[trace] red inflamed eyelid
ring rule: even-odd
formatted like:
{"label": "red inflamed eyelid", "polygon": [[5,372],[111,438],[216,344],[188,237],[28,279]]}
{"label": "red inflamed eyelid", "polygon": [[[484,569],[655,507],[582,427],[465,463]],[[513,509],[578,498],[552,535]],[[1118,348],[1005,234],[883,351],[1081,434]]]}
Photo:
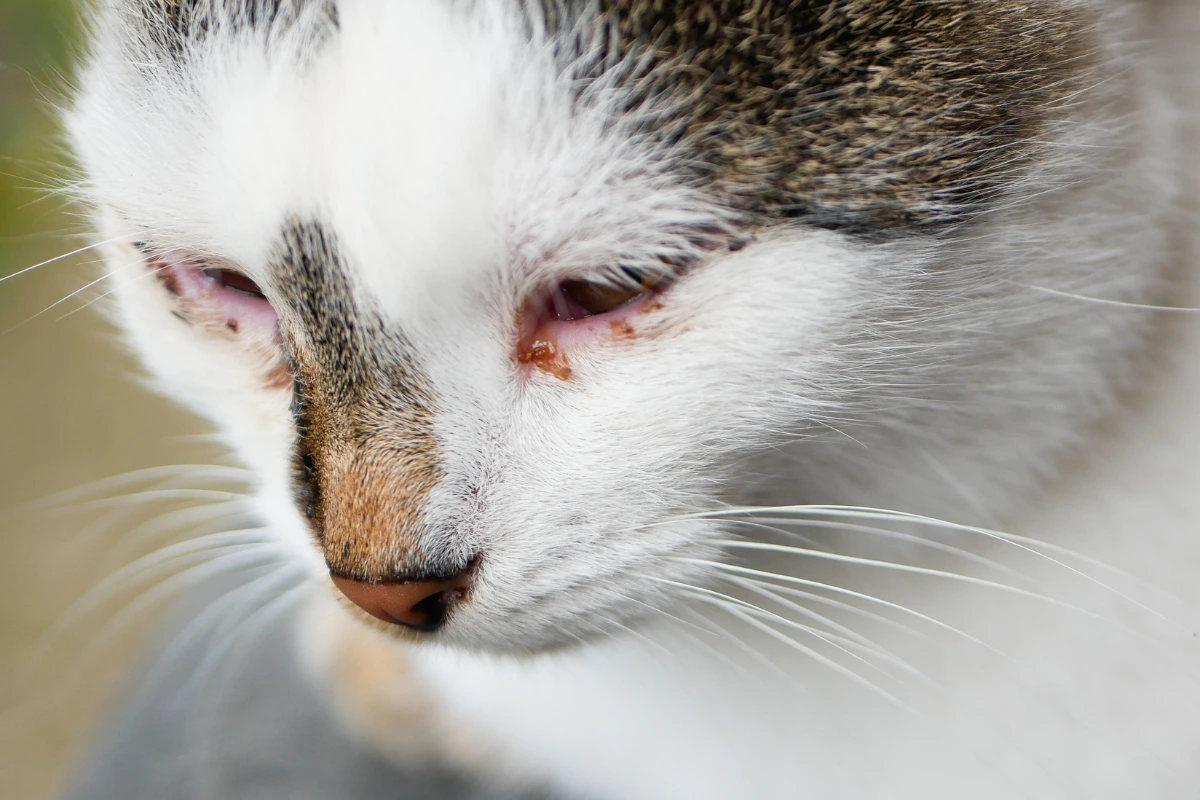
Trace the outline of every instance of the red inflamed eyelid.
{"label": "red inflamed eyelid", "polygon": [[176,316],[185,323],[233,335],[252,344],[274,346],[279,342],[278,315],[258,283],[241,271],[223,266],[215,266],[201,259],[191,259],[171,252],[152,257],[152,266],[165,289],[176,298]]}

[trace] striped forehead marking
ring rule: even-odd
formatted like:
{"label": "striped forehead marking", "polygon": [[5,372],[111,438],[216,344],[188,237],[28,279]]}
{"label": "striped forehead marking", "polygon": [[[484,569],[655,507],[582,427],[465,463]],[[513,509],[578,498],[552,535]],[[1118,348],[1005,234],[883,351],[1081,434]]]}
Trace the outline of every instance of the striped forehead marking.
{"label": "striped forehead marking", "polygon": [[[631,94],[630,112],[670,108],[669,114],[648,114],[644,128],[673,146],[684,174],[719,200],[763,222],[792,218],[852,232],[927,226],[959,221],[989,206],[1029,159],[1055,108],[1080,88],[1087,69],[1087,26],[1083,17],[1055,0],[701,0],[599,0],[590,24],[558,2],[547,2],[550,27],[573,30],[572,42],[602,42],[597,51],[610,54],[591,66],[584,84],[617,69]],[[577,35],[592,25],[592,36]]]}

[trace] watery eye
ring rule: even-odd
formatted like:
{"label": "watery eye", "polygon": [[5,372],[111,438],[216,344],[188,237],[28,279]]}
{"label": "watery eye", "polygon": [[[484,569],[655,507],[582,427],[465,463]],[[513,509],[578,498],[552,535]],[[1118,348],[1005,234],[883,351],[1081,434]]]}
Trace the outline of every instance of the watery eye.
{"label": "watery eye", "polygon": [[605,283],[582,280],[567,280],[559,284],[552,296],[552,305],[555,315],[559,320],[570,321],[607,313],[628,304],[652,291],[657,280],[653,277],[629,268],[621,268],[631,282],[622,284]]}
{"label": "watery eye", "polygon": [[211,261],[187,257],[171,251],[160,253],[150,252],[148,264],[165,288],[175,298],[173,311],[180,320],[208,330],[236,334],[244,341],[253,341],[274,349],[278,340],[278,318],[274,309],[256,282],[238,270],[212,265]]}
{"label": "watery eye", "polygon": [[218,284],[224,288],[257,298],[265,300],[265,296],[259,286],[252,280],[243,274],[232,270],[213,268],[208,268],[203,271]]}

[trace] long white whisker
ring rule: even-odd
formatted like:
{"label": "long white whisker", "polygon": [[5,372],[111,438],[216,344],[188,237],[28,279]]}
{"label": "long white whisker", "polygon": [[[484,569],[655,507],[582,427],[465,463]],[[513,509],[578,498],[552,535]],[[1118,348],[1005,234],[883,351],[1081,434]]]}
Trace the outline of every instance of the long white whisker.
{"label": "long white whisker", "polygon": [[[715,635],[732,644],[745,654],[784,681],[804,691],[809,691],[809,687],[804,686],[791,674],[784,670],[740,637],[713,619],[702,614],[696,609],[689,606],[684,606],[684,610],[704,624],[712,629]],[[726,657],[725,661],[731,665],[736,671],[743,674],[749,672]],[[690,597],[685,592],[682,597]]]}
{"label": "long white whisker", "polygon": [[[893,655],[861,637],[848,637],[813,627],[787,618],[742,599],[702,587],[692,586],[688,591],[733,604],[750,613],[763,616],[793,629],[807,633],[822,640],[851,657],[880,672],[887,673],[846,648],[853,647],[864,650],[920,675],[916,669],[900,661]],[[803,608],[793,604],[789,604],[797,608]],[[777,602],[781,602],[776,598],[772,598]],[[764,593],[768,598],[770,593]]]}
{"label": "long white whisker", "polygon": [[849,603],[842,602],[817,593],[753,578],[734,578],[727,576],[721,576],[722,580],[742,582],[769,589],[772,593],[780,593],[829,606],[872,621],[903,633],[917,637],[925,641],[930,641],[930,635],[881,614],[875,613]]}
{"label": "long white whisker", "polygon": [[[209,764],[208,754],[211,750],[211,743],[227,688],[219,681],[212,689],[212,699],[201,706],[205,710],[203,726],[193,729],[203,735],[192,735],[192,740],[199,745],[201,755],[193,760],[192,781],[193,788],[199,789],[199,796],[225,800],[225,795],[216,791],[213,784],[220,773]],[[304,597],[305,591],[312,587],[302,584],[286,591],[274,600],[242,619],[237,635],[224,650],[228,652],[239,640],[243,640],[261,629]],[[229,657],[224,663],[223,676],[225,681],[231,680],[240,665],[240,658]],[[196,725],[201,718],[195,717]]]}
{"label": "long white whisker", "polygon": [[[605,615],[597,615],[604,624],[612,626],[645,643],[652,648],[672,657],[676,656],[662,643],[654,640],[642,633],[624,624],[612,617]],[[602,633],[609,633],[612,631],[605,631],[602,625],[598,625],[589,622]],[[627,600],[632,599],[622,594],[616,595]]]}
{"label": "long white whisker", "polygon": [[757,582],[744,579],[726,576],[725,580],[755,593],[789,609],[828,626],[841,635],[844,641],[856,642],[862,648],[879,656],[918,677],[928,681],[926,676],[914,666],[900,658],[896,654],[847,627],[806,607],[788,600],[780,596],[775,587],[764,586]]}
{"label": "long white whisker", "polygon": [[[732,540],[719,540],[712,543],[732,548],[774,552],[860,566],[866,566],[912,574],[934,577],[991,589],[1043,602],[1063,609],[1072,611],[1126,630],[1130,633],[1136,632],[1089,610],[1052,597],[1010,585],[953,572],[884,561],[830,553],[816,550],[763,543]],[[707,566],[715,566],[719,562],[708,562]]]}
{"label": "long white whisker", "polygon": [[230,531],[181,542],[138,559],[115,572],[90,589],[80,598],[72,603],[39,640],[30,655],[31,663],[37,663],[49,648],[90,613],[95,613],[102,605],[120,592],[128,590],[132,581],[154,570],[166,567],[179,560],[232,551],[237,552],[249,548],[269,546],[259,538],[253,536],[247,531]]}
{"label": "long white whisker", "polygon": [[80,502],[73,507],[77,510],[88,510],[118,506],[140,504],[168,500],[246,500],[246,495],[240,492],[212,489],[173,488],[169,489],[154,489],[122,495],[117,497],[105,498]]}
{"label": "long white whisker", "polygon": [[247,590],[260,582],[278,574],[288,566],[285,561],[268,561],[257,566],[248,567],[245,571],[247,582],[221,593],[221,595],[205,605],[202,611],[187,621],[183,628],[173,635],[170,642],[157,658],[159,665],[169,667],[175,656],[189,647],[194,639],[204,634],[215,625],[219,631],[225,630],[225,626],[230,620],[224,616],[228,607],[236,604]]}
{"label": "long white whisker", "polygon": [[241,563],[248,567],[272,557],[279,557],[278,549],[270,544],[245,545],[236,551],[212,558],[165,579],[142,594],[106,622],[103,630],[118,629],[128,621],[171,598],[175,593],[196,585],[211,576],[229,571],[233,564]]}
{"label": "long white whisker", "polygon": [[977,534],[984,537],[1005,543],[1062,568],[1184,631],[1190,632],[1191,628],[1134,599],[1103,581],[1041,551],[1037,547],[1066,554],[1125,577],[1131,577],[1127,573],[1078,553],[1050,544],[976,526],[963,525],[912,513],[865,507],[813,505],[764,509],[732,510],[736,513],[760,513],[765,510],[776,513],[792,510],[796,513],[875,519],[900,520],[941,527],[946,529]]}
{"label": "long white whisker", "polygon": [[143,546],[147,543],[160,539],[168,533],[185,529],[190,532],[189,539],[198,538],[199,535],[208,535],[202,528],[221,524],[213,533],[227,532],[229,528],[229,521],[245,517],[247,510],[242,502],[228,501],[188,507],[167,512],[145,522],[130,530],[120,541],[121,548],[117,553],[126,552],[130,549]]}
{"label": "long white whisker", "polygon": [[[249,483],[252,473],[245,469],[213,465],[177,465],[132,471],[91,482],[28,502],[13,510],[18,513],[57,513],[74,506],[81,498],[108,490],[122,489],[133,484],[155,480],[171,481],[186,478],[190,487],[195,488],[196,481],[215,480]],[[167,486],[159,488],[172,488]]]}
{"label": "long white whisker", "polygon": [[685,559],[707,566],[742,575],[822,589],[876,604],[910,615],[962,637],[1002,657],[1007,657],[1001,651],[979,639],[942,621],[912,609],[893,602],[835,585],[789,575],[783,575],[730,564],[692,559]]}
{"label": "long white whisker", "polygon": [[841,624],[823,615],[797,603],[781,598],[768,587],[762,584],[731,576],[720,576],[724,581],[751,591],[814,621],[827,626],[836,633],[847,639],[854,640],[864,647],[873,648],[877,646],[864,636]]}
{"label": "long white whisker", "polygon": [[249,603],[264,595],[274,591],[281,585],[298,582],[260,608],[251,610],[242,617],[230,616],[222,620],[220,625],[213,631],[214,639],[206,649],[206,653],[180,690],[180,695],[186,695],[188,691],[212,665],[220,661],[236,640],[237,629],[257,613],[269,608],[284,598],[310,587],[301,581],[303,574],[286,562],[277,562],[266,565],[266,573],[253,579],[246,584],[229,592],[222,600],[221,610],[213,617],[220,618],[228,607],[235,605],[247,594]]}
{"label": "long white whisker", "polygon": [[[744,642],[736,639],[727,630],[716,624],[697,610],[689,605],[683,605],[680,611],[695,619],[698,623],[684,623],[697,629],[706,636],[715,637],[720,641],[729,642],[743,650],[747,648]],[[753,680],[755,675],[718,648],[696,635],[677,629],[687,637],[689,641],[723,664],[744,680]]]}
{"label": "long white whisker", "polygon": [[816,629],[761,608],[745,601],[716,591],[659,577],[660,582],[672,585],[699,600],[717,606],[730,613],[735,615],[818,662],[904,708],[908,708],[902,701],[843,665],[744,613],[743,609],[766,617],[787,627],[810,634],[874,670],[881,671],[878,666],[867,661],[838,642],[836,636]]}
{"label": "long white whisker", "polygon": [[722,520],[722,523],[726,525],[733,525],[767,531],[792,537],[810,547],[817,549],[823,549],[821,543],[813,539],[791,531],[787,531],[775,526],[767,524],[768,520],[761,520],[756,518],[755,520],[734,519]]}
{"label": "long white whisker", "polygon": [[711,511],[697,512],[677,519],[702,518],[721,519],[728,515],[734,516],[772,514],[795,514],[802,518],[815,516],[827,517],[911,522],[963,532],[976,534],[1011,544],[1021,545],[1038,558],[1048,558],[1036,548],[1075,558],[1089,564],[1126,577],[1130,577],[1126,572],[1086,555],[1055,544],[1017,535],[974,526],[960,524],[921,515],[870,507],[829,505],[814,505],[767,507],[733,507]]}
{"label": "long white whisker", "polygon": [[[995,570],[1021,581],[1030,581],[1029,577],[997,561],[957,547],[910,534],[871,526],[838,521],[805,519],[791,519],[783,517],[755,518],[782,524],[865,533],[906,542],[953,555]],[[775,528],[771,528],[790,536],[796,536],[806,542],[813,542],[809,537],[800,537],[792,532]]]}
{"label": "long white whisker", "polygon": [[90,244],[22,269],[4,276],[0,276],[0,284],[43,267],[102,246],[124,239],[132,238],[130,234],[124,234],[99,242]]}
{"label": "long white whisker", "polygon": [[1033,291],[1064,298],[1100,305],[1130,309],[1191,314],[1200,313],[1200,308],[1165,306],[1139,303],[1087,296],[1046,287],[1014,282],[1018,286]]}
{"label": "long white whisker", "polygon": [[[119,287],[114,287],[58,317],[56,321],[60,321],[90,307],[115,293]],[[140,282],[155,277],[164,270],[170,268],[165,265],[160,267],[151,269],[144,274],[137,276],[130,280],[130,283]],[[121,266],[110,275],[144,263],[143,259],[139,258],[130,264]]]}
{"label": "long white whisker", "polygon": [[[112,508],[93,523],[60,542],[59,547],[70,547],[73,554],[78,554],[80,545],[88,546],[103,545],[106,560],[125,565],[149,544],[167,537],[186,533],[189,541],[213,534],[227,532],[247,516],[247,510],[242,503],[235,501],[221,501],[167,510],[132,527],[128,519],[137,509]],[[119,525],[124,532],[117,536],[112,532]]]}
{"label": "long white whisker", "polygon": [[[93,662],[97,652],[138,616],[161,604],[174,593],[205,580],[212,575],[236,569],[239,562],[248,562],[247,567],[263,557],[253,553],[235,552],[206,560],[164,580],[136,598],[118,613],[108,619],[99,631],[94,632],[90,643],[73,656],[68,674],[58,684],[67,686],[74,685]],[[28,671],[23,681],[29,682],[35,667],[44,660],[45,652],[32,654],[28,660]],[[63,691],[58,695],[65,700],[70,693]],[[19,707],[13,707],[8,713],[15,713]],[[266,544],[257,547],[266,548]]]}
{"label": "long white whisker", "polygon": [[915,711],[898,698],[855,672],[779,631],[733,604],[726,603],[714,598],[697,597],[697,599],[721,609],[779,641],[842,675],[862,687],[902,709],[911,712]]}
{"label": "long white whisker", "polygon": [[[709,626],[703,626],[671,615],[671,619],[679,623],[671,626],[670,630],[686,638],[687,642],[691,645],[698,648],[709,656],[716,659],[731,669],[743,679],[752,679],[752,674],[734,661],[719,649],[688,629],[696,630],[705,637],[716,637],[722,640],[730,639],[726,631],[724,635],[714,630]],[[704,617],[685,604],[680,610],[702,621],[706,621]]]}
{"label": "long white whisker", "polygon": [[691,627],[703,633],[711,633],[711,631],[699,628],[685,621],[663,609],[657,607],[649,603],[627,595],[622,594],[619,596],[628,601],[634,603],[654,613],[665,617],[671,622],[677,623],[680,625]]}
{"label": "long white whisker", "polygon": [[[5,330],[2,334],[8,334],[38,319],[52,310],[93,287],[111,278],[113,273],[106,273],[63,297],[9,329]],[[123,271],[135,265],[132,263],[121,267],[117,271]]]}

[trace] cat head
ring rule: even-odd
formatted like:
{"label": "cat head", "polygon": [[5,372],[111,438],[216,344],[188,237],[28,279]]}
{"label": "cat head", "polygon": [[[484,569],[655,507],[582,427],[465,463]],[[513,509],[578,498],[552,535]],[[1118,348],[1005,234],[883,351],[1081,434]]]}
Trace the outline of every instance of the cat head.
{"label": "cat head", "polygon": [[[814,0],[742,4],[557,3],[322,0],[105,0],[96,11],[92,50],[69,121],[124,327],[165,390],[211,420],[259,480],[257,503],[271,534],[368,612],[414,637],[491,650],[536,650],[588,639],[656,615],[676,587],[701,582],[726,530],[710,511],[748,499],[894,502],[936,508],[951,492],[930,474],[934,463],[998,508],[1030,486],[1105,402],[1133,320],[1127,315],[1064,325],[1077,308],[1028,284],[1082,287],[1123,274],[1122,258],[1150,261],[1161,247],[1145,218],[1158,206],[1159,174],[1132,151],[1109,155],[1134,125],[1120,103],[1119,57],[1104,49],[1099,4],[1032,0]],[[1145,286],[1127,277],[1129,297]]]}

